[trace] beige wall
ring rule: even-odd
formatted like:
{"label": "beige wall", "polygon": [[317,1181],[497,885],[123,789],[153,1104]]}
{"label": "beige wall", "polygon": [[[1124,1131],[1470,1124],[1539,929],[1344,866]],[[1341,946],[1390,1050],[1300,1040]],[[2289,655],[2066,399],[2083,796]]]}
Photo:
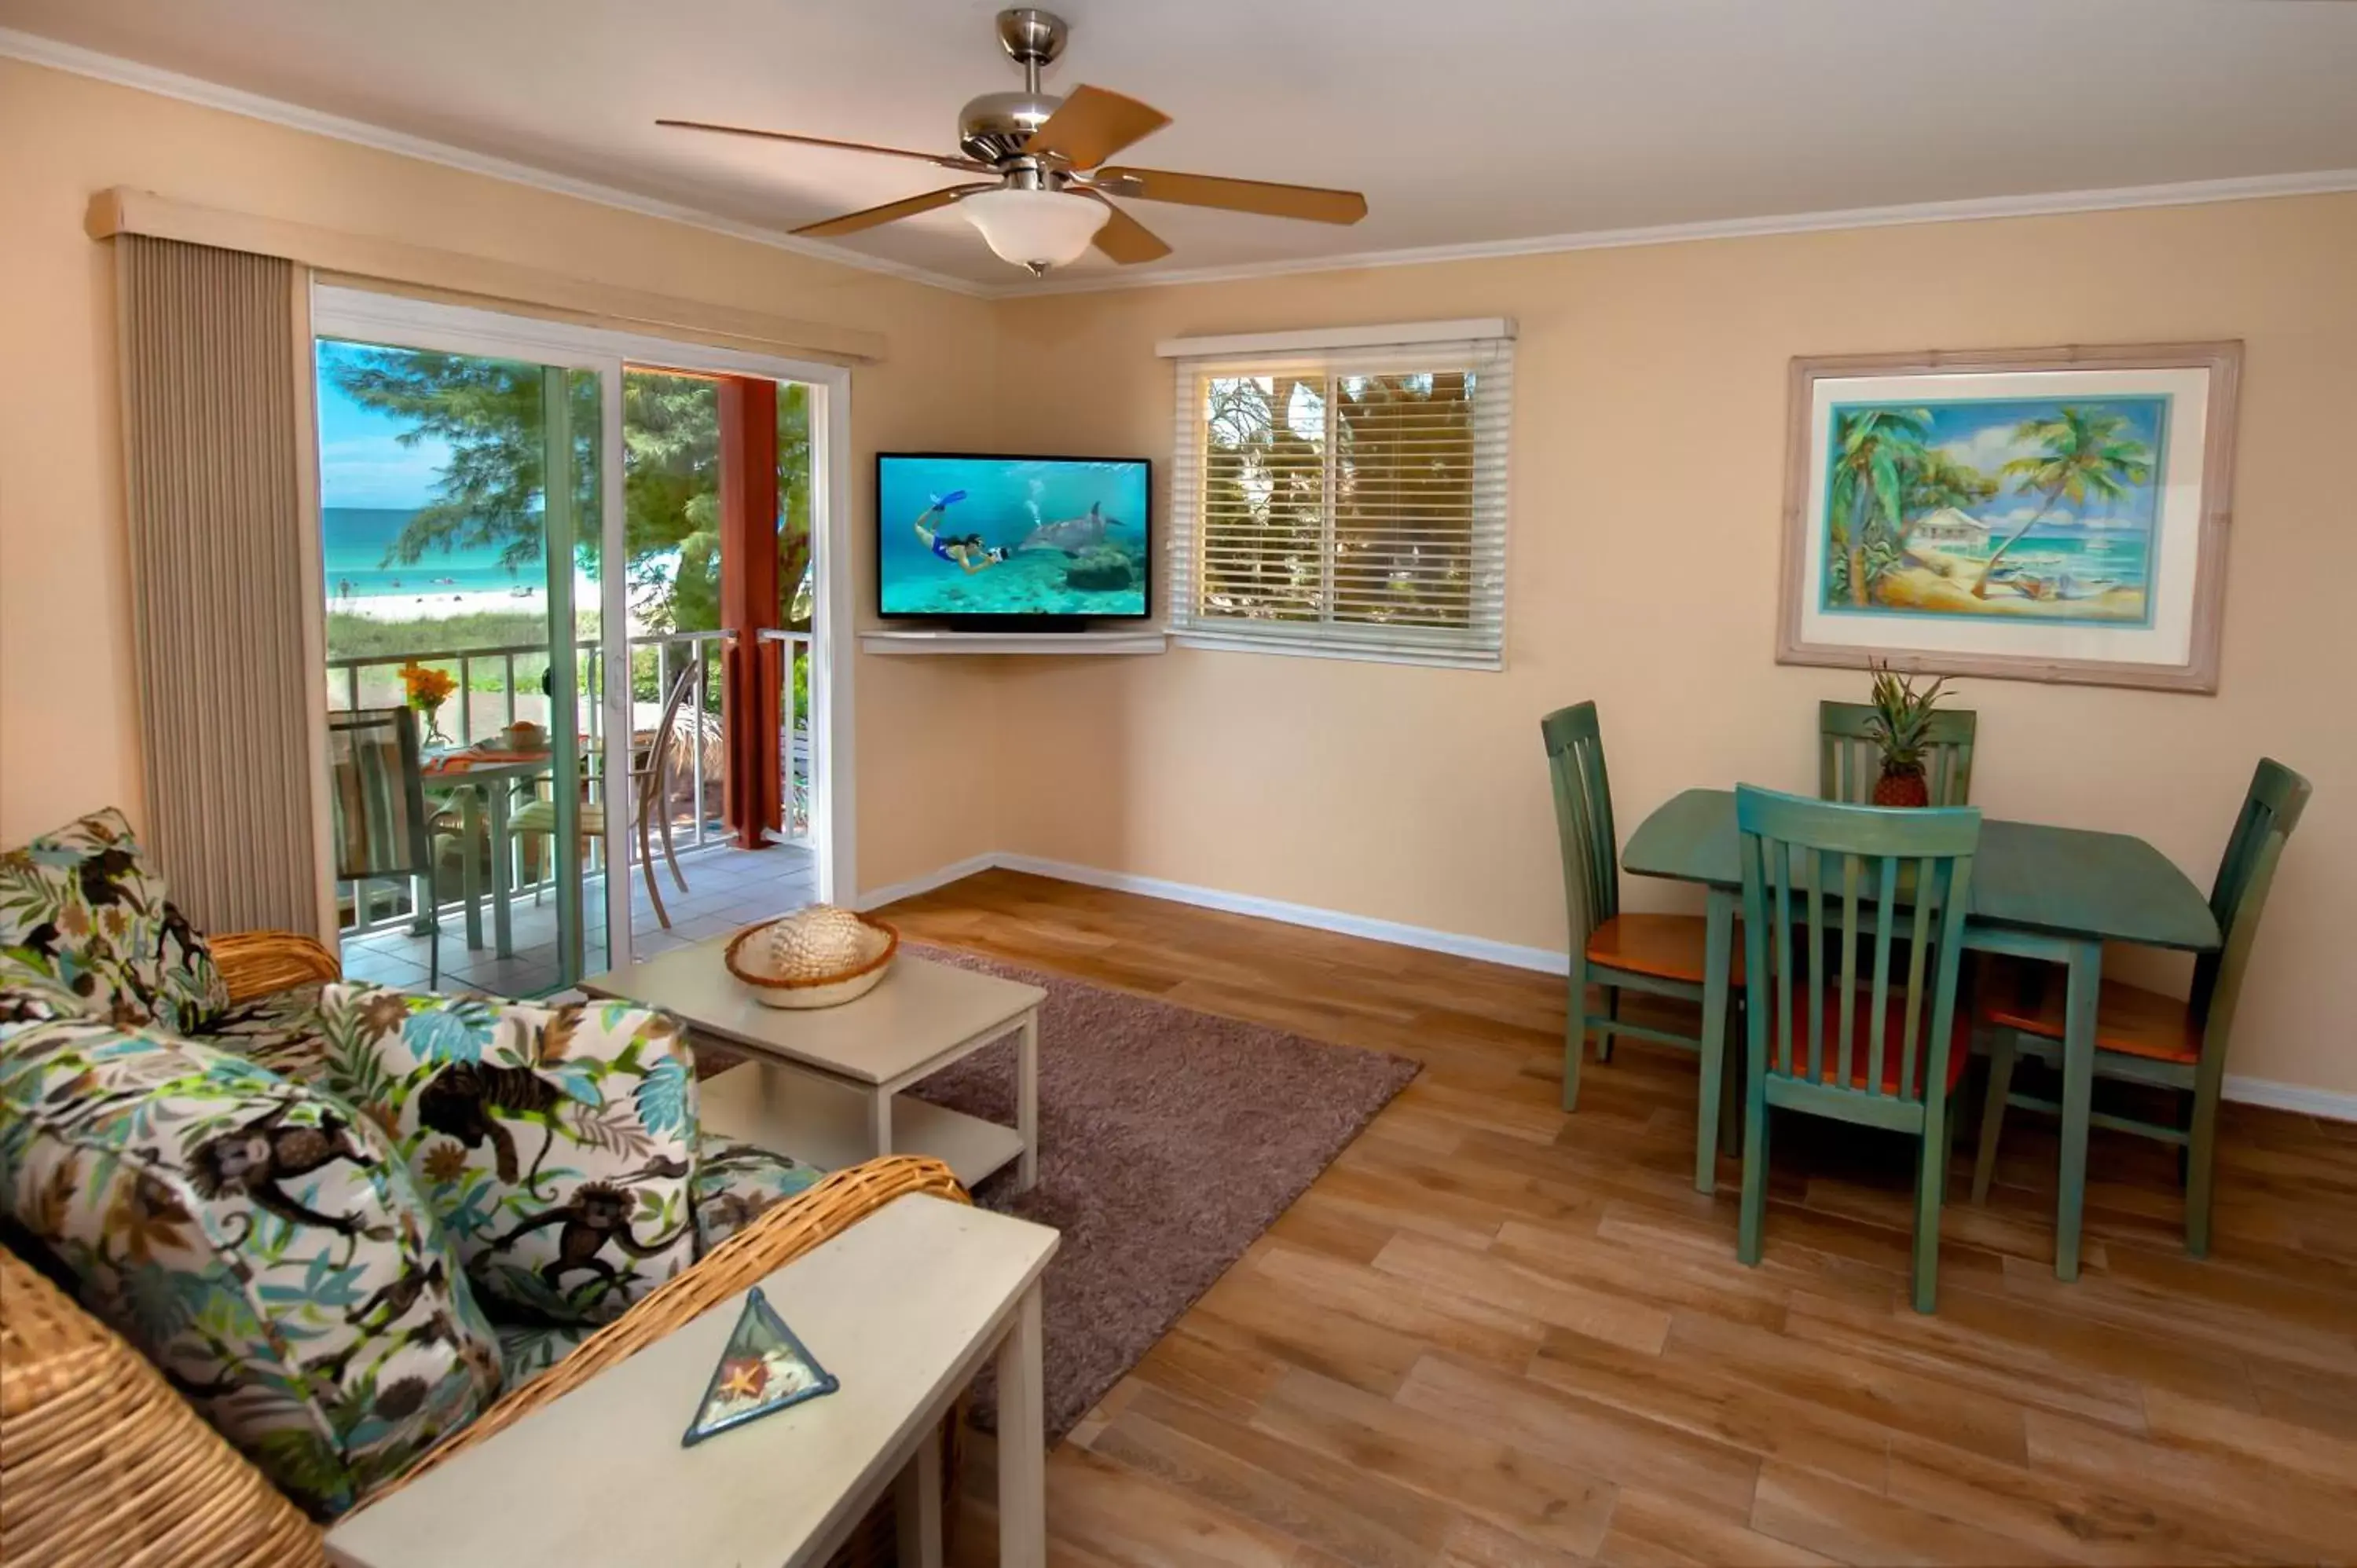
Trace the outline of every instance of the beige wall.
{"label": "beige wall", "polygon": [[[1771,662],[1786,360],[1795,353],[2241,337],[2248,349],[2222,685],[2215,699],[1971,682],[1984,738],[1975,792],[1992,811],[2141,832],[2205,882],[2255,755],[2267,750],[2309,773],[2319,794],[2279,880],[2234,1069],[2263,1079],[2357,1093],[2357,979],[2339,940],[2357,924],[2357,621],[2338,604],[2357,579],[2357,509],[2344,474],[2357,403],[2357,197],[2324,198],[1710,242],[985,304],[725,237],[0,59],[0,815],[1,843],[108,800],[141,805],[116,419],[111,260],[80,228],[91,190],[131,184],[190,201],[427,242],[620,285],[887,332],[889,360],[855,376],[854,532],[865,532],[875,448],[960,446],[1168,455],[1170,379],[1152,343],[1175,334],[1504,314],[1521,324],[1508,670],[1486,674],[1191,650],[1143,659],[857,660],[859,882],[872,888],[996,849],[1548,949],[1564,923],[1536,715],[1583,695],[1602,703],[1623,832],[1677,788],[1744,779],[1808,788],[1813,701],[1856,691],[1855,677]],[[856,603],[872,603],[872,551],[858,549]],[[1641,908],[1682,897],[1631,880]]]}
{"label": "beige wall", "polygon": [[[1168,455],[1171,380],[1152,345],[1168,335],[1498,315],[1519,321],[1507,670],[1490,674],[1198,650],[1142,659],[1006,660],[999,695],[1000,849],[1543,948],[1560,946],[1565,920],[1537,716],[1583,696],[1600,702],[1622,834],[1677,789],[1744,780],[1813,789],[1814,702],[1861,692],[1857,676],[1772,662],[1787,362],[1794,354],[2239,337],[2248,345],[2222,688],[2214,698],[1975,680],[1960,695],[1982,715],[1975,796],[1989,811],[2147,836],[2205,886],[2255,757],[2266,751],[2309,773],[2318,796],[2284,865],[2255,967],[2234,1071],[2357,1093],[2357,508],[2349,477],[2357,409],[2357,197],[2338,197],[1670,245],[1007,302],[999,310],[1002,380],[1026,423],[999,434],[1021,449]],[[1681,893],[1629,880],[1632,904],[1675,907]]]}
{"label": "beige wall", "polygon": [[[83,209],[93,190],[124,184],[198,203],[431,244],[626,286],[886,332],[889,358],[854,374],[854,518],[866,516],[876,446],[985,444],[993,367],[991,308],[983,302],[737,240],[20,63],[0,59],[0,843],[14,842],[101,803],[143,804],[119,450],[111,250],[83,236]],[[986,674],[952,661],[862,660],[857,667],[859,875],[867,884],[889,881],[988,848],[988,816],[942,811],[938,789],[987,746]],[[871,556],[860,555],[857,603],[872,603]]]}

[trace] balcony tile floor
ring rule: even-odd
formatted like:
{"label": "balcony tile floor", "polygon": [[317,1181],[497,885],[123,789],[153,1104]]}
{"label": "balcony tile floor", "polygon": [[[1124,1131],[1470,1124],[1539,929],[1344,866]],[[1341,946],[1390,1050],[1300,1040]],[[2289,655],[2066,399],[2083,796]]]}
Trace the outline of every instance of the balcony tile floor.
{"label": "balcony tile floor", "polygon": [[[648,898],[643,874],[633,865],[629,881],[633,898],[633,943],[637,958],[648,958],[813,902],[817,898],[815,855],[801,844],[775,844],[752,853],[716,845],[681,854],[678,862],[689,890],[682,895],[664,864],[656,865],[672,928],[662,927]],[[532,996],[553,991],[558,983],[554,905],[545,899],[537,907],[522,893],[511,904],[514,957],[500,960],[490,948],[490,912],[484,908],[486,948],[475,951],[465,946],[463,917],[447,910],[440,938],[441,989],[479,991],[502,996]],[[347,940],[343,947],[345,974],[353,979],[420,990],[427,987],[427,940],[403,930],[388,930]],[[602,889],[603,877],[592,875],[587,892],[593,908]],[[593,957],[592,970],[608,967]]]}

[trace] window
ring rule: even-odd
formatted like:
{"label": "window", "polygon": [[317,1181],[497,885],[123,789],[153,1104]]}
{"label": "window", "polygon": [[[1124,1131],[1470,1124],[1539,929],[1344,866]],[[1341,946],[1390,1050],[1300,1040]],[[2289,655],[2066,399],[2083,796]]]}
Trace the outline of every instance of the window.
{"label": "window", "polygon": [[1194,645],[1487,668],[1502,664],[1508,432],[1512,409],[1512,324],[1486,320],[1165,342],[1159,351],[1177,360],[1176,461],[1173,468],[1170,625],[1181,641]]}

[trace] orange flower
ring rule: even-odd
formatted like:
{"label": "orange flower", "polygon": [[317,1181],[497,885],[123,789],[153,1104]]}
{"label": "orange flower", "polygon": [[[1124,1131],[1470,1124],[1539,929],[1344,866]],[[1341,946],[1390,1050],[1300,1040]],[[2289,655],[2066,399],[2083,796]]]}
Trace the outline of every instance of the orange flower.
{"label": "orange flower", "polygon": [[456,681],[447,671],[421,664],[413,660],[400,668],[399,673],[405,689],[408,705],[420,711],[430,712],[439,706],[455,690]]}

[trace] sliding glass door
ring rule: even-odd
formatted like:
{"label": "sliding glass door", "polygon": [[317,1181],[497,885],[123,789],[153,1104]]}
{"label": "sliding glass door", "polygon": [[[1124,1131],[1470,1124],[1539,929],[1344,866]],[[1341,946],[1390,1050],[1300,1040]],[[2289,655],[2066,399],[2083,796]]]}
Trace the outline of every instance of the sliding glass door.
{"label": "sliding glass door", "polygon": [[607,649],[604,380],[597,370],[443,348],[321,338],[317,346],[321,543],[328,665],[331,841],[348,974],[390,983],[530,995],[564,988],[608,965],[606,800],[611,778],[600,743],[610,728],[602,701]]}
{"label": "sliding glass door", "polygon": [[313,295],[336,886],[348,973],[393,983],[533,995],[818,898],[849,897],[853,832],[847,806],[848,671],[830,635],[848,615],[843,552],[849,375],[838,368],[324,285]]}

